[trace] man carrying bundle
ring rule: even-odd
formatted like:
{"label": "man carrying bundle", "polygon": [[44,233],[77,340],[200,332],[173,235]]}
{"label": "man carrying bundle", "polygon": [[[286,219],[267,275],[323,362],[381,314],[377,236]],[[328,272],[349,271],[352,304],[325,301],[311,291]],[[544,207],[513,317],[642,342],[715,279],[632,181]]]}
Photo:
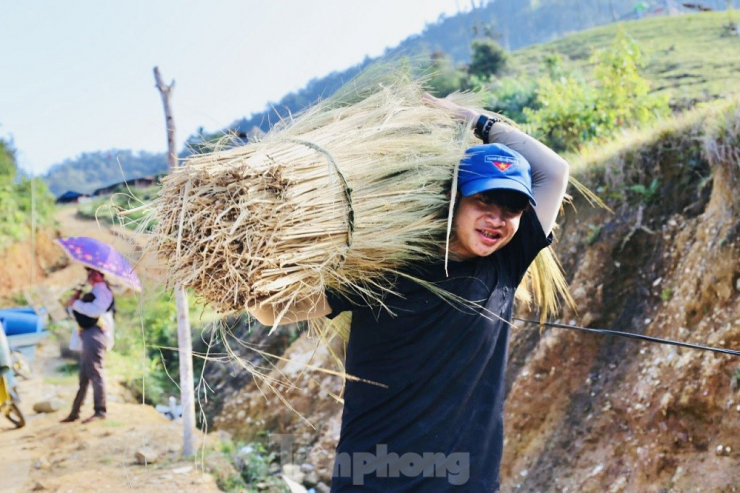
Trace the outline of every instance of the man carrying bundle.
{"label": "man carrying bundle", "polygon": [[[537,254],[551,243],[551,232],[567,186],[569,165],[550,149],[516,129],[445,100],[425,95],[425,103],[453,112],[461,120],[475,122],[476,135],[485,143],[468,149],[459,168],[448,264],[442,242],[438,260],[406,266],[405,272],[455,296],[459,302],[449,300],[400,275],[391,294],[384,298],[385,307],[371,306],[359,299],[347,299],[329,290],[317,299],[290,308],[281,323],[352,311],[352,322],[345,363],[346,374],[380,385],[348,380],[331,491],[498,491],[503,442],[503,411],[506,356],[515,290]],[[272,325],[281,307],[250,308],[250,312],[263,324]]]}

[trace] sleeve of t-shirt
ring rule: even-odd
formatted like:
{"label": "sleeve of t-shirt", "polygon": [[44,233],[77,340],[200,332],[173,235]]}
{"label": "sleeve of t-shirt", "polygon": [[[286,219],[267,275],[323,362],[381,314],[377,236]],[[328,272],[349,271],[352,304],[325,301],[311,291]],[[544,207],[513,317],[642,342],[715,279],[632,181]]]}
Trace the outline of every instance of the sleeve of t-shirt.
{"label": "sleeve of t-shirt", "polygon": [[327,318],[332,319],[339,315],[341,312],[350,311],[357,306],[357,302],[350,299],[345,296],[340,294],[335,291],[330,289],[326,289],[325,292],[326,299],[332,312],[327,315]]}
{"label": "sleeve of t-shirt", "polygon": [[552,233],[546,236],[534,210],[530,207],[522,216],[519,229],[509,244],[504,247],[499,253],[502,255],[498,258],[505,259],[505,268],[509,269],[515,279],[520,280],[524,275],[529,267],[541,250],[549,246],[552,242],[553,237]]}

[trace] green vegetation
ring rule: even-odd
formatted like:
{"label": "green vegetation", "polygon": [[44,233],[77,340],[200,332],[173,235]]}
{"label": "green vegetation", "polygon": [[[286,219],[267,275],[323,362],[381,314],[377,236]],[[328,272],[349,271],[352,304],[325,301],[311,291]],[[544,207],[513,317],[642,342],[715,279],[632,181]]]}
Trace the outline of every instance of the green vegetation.
{"label": "green vegetation", "polygon": [[467,81],[466,74],[461,70],[455,67],[449,56],[441,52],[433,54],[429,68],[429,71],[434,75],[427,81],[431,92],[440,95],[446,95],[461,89],[463,87],[467,86]]}
{"label": "green vegetation", "polygon": [[79,371],[79,362],[68,362],[56,368],[56,372],[62,375],[67,376],[76,376]]}
{"label": "green vegetation", "polygon": [[594,69],[594,83],[588,83],[578,74],[567,73],[561,66],[557,55],[546,60],[547,74],[539,79],[535,92],[537,99],[535,109],[525,108],[523,112],[532,128],[533,133],[556,150],[574,150],[586,142],[610,137],[620,128],[647,124],[669,113],[667,96],[649,94],[649,82],[640,75],[640,71],[645,65],[645,57],[638,44],[619,33],[611,48],[594,53],[592,60],[596,62]]}
{"label": "green vegetation", "polygon": [[99,188],[113,184],[146,176],[159,174],[167,171],[167,163],[165,153],[153,153],[143,152],[135,153],[129,150],[112,150],[84,153],[73,159],[68,159],[63,162],[52,167],[44,177],[49,189],[54,196],[58,196],[69,190],[84,193],[91,193]]}
{"label": "green vegetation", "polygon": [[[436,53],[432,68],[439,70],[431,82],[431,89],[442,96],[454,91],[474,87],[489,95],[487,107],[512,119],[557,150],[576,150],[586,143],[610,138],[617,132],[633,126],[643,127],[669,113],[669,106],[679,110],[702,102],[724,97],[740,92],[737,75],[740,71],[740,37],[726,35],[728,19],[740,18],[740,13],[730,11],[652,18],[609,25],[573,34],[551,43],[524,48],[509,54],[504,76],[485,81],[469,67],[455,67],[448,56]],[[477,56],[490,56],[488,65],[476,60],[476,66],[492,66],[496,59],[495,51],[478,47]]]}
{"label": "green vegetation", "polygon": [[500,45],[490,38],[480,38],[473,41],[471,46],[472,58],[471,63],[465,67],[455,67],[450,55],[439,52],[432,54],[431,62],[427,68],[422,63],[422,72],[429,72],[433,75],[428,82],[431,92],[440,95],[446,95],[453,92],[473,89],[478,90],[482,89],[505,69],[509,56]]}
{"label": "green vegetation", "polygon": [[221,442],[219,452],[228,458],[238,472],[239,476],[233,475],[218,482],[220,488],[226,491],[236,491],[250,493],[255,493],[262,491],[289,493],[286,483],[279,478],[280,467],[278,453],[269,451],[263,443],[254,441],[247,443],[235,442],[228,440]]}
{"label": "green vegetation", "polygon": [[507,57],[493,40],[476,40],[473,45],[473,60],[466,70],[454,69],[446,57],[440,55],[434,60],[433,67],[437,72],[430,82],[431,87],[439,95],[475,87],[488,94],[491,108],[526,126],[529,131],[556,151],[576,150],[585,143],[609,138],[620,129],[647,124],[669,113],[668,95],[650,93],[650,82],[640,74],[647,64],[645,53],[637,42],[620,32],[608,48],[593,53],[589,60],[594,63],[592,74],[585,75],[566,67],[562,57],[556,53],[543,58],[538,79],[509,77],[494,79],[505,67]]}
{"label": "green vegetation", "polygon": [[586,241],[588,245],[592,245],[597,242],[602,231],[604,226],[603,224],[598,225],[588,224],[588,233],[586,237]]}
{"label": "green vegetation", "polygon": [[663,288],[661,292],[660,297],[662,301],[667,302],[671,300],[673,296],[673,290],[670,288]]}
{"label": "green vegetation", "polygon": [[0,251],[12,243],[23,240],[30,235],[35,214],[36,227],[43,227],[51,224],[53,217],[54,201],[43,181],[37,178],[31,180],[25,176],[20,176],[15,157],[15,152],[10,143],[0,139]]}
{"label": "green vegetation", "polygon": [[490,38],[475,39],[471,44],[472,52],[471,60],[467,70],[471,77],[475,77],[481,80],[486,80],[492,76],[500,74],[504,69],[508,61],[508,54],[500,45]]}
{"label": "green vegetation", "polygon": [[[714,175],[708,159],[715,151],[730,152],[736,139],[731,128],[737,129],[740,99],[734,97],[701,105],[691,110],[675,114],[651,124],[617,134],[612,140],[586,145],[578,153],[569,155],[573,173],[582,183],[594,190],[612,205],[629,201],[650,208],[691,211],[708,198],[709,185]],[[640,227],[651,227],[644,222]],[[722,154],[725,160],[729,154]]]}
{"label": "green vegetation", "polygon": [[[118,311],[116,317],[116,341],[114,350],[109,355],[110,372],[115,375],[140,397],[152,404],[163,403],[169,395],[179,395],[179,372],[178,367],[176,310],[174,300],[165,295],[158,295],[149,294],[143,299],[131,294],[117,296],[116,303]],[[172,371],[173,379],[167,374]]]}
{"label": "green vegetation", "polygon": [[[156,186],[143,188],[137,187],[127,187],[122,185],[115,188],[112,195],[99,197],[89,202],[79,204],[77,210],[78,216],[88,219],[93,219],[108,224],[122,224],[131,229],[137,229],[146,218],[146,214],[141,211],[136,211],[126,215],[123,219],[117,214],[121,211],[135,209],[154,199],[160,187]],[[154,225],[148,223],[143,229],[148,230]]]}
{"label": "green vegetation", "polygon": [[78,377],[76,373],[75,375],[67,375],[56,377],[43,377],[43,383],[51,385],[71,385],[78,381]]}
{"label": "green vegetation", "polygon": [[696,101],[709,100],[722,97],[740,90],[740,83],[737,76],[740,71],[740,36],[726,36],[724,27],[728,22],[728,17],[734,18],[734,22],[740,22],[740,11],[728,12],[708,12],[667,17],[657,17],[608,25],[572,34],[550,43],[527,47],[512,53],[511,58],[511,77],[519,77],[524,74],[536,77],[546,59],[554,54],[561,55],[567,70],[588,74],[595,63],[593,56],[594,52],[607,50],[620,31],[638,43],[640,47],[648,52],[643,74],[652,84],[652,93],[671,95],[672,105],[687,106]]}
{"label": "green vegetation", "polygon": [[638,184],[628,187],[628,190],[638,195],[641,203],[647,205],[652,204],[658,198],[658,194],[660,187],[660,183],[659,179],[655,178],[651,182],[649,186]]}

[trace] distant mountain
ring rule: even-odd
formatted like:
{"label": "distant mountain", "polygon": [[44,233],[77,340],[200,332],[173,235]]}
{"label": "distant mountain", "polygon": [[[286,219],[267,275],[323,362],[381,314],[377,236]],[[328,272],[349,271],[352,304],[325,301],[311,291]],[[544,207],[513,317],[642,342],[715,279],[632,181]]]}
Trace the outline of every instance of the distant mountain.
{"label": "distant mountain", "polygon": [[84,153],[75,158],[69,159],[60,164],[55,165],[42,177],[51,191],[56,197],[69,190],[85,193],[89,193],[99,188],[126,180],[166,172],[167,168],[167,162],[165,153],[150,153],[143,151],[136,153],[129,150],[112,150]]}
{"label": "distant mountain", "polygon": [[[456,63],[468,63],[470,55],[470,45],[475,37],[492,36],[510,50],[557,39],[569,33],[640,15],[635,9],[636,1],[630,0],[489,0],[472,10],[449,17],[441,16],[438,21],[427,26],[422,33],[410,36],[394,48],[387,50],[383,57],[391,58],[404,55],[413,56],[423,56],[442,51]],[[298,112],[318,100],[329,96],[368,65],[378,59],[367,58],[359,64],[340,72],[333,72],[324,77],[313,79],[303,88],[267,105],[265,111],[238,120],[218,134],[232,132],[245,135],[257,128],[266,132],[280,117]],[[202,141],[203,135],[190,136],[189,142],[195,143]]]}
{"label": "distant mountain", "polygon": [[[404,55],[424,57],[441,51],[459,65],[469,62],[471,41],[477,37],[491,36],[511,51],[524,47],[548,42],[575,32],[621,20],[631,19],[681,8],[676,0],[657,0],[650,2],[638,2],[631,0],[479,0],[476,9],[449,17],[441,16],[438,21],[427,26],[420,34],[412,35],[395,47],[386,51],[383,57],[392,58]],[[83,154],[53,167],[44,178],[53,194],[58,195],[70,188],[85,192],[129,178],[134,178],[163,172],[167,168],[165,154],[135,153],[131,151],[112,150]],[[213,135],[196,134],[189,137],[179,157],[186,157],[204,141],[228,133],[239,133],[242,138],[267,131],[281,117],[297,113],[318,100],[327,97],[377,59],[366,58],[360,63],[343,71],[333,72],[323,77],[312,79],[304,88],[286,95],[280,101],[267,104],[265,111],[239,119]],[[725,0],[705,0],[701,3],[717,10],[725,8]],[[740,0],[732,0],[732,5],[740,7]],[[122,163],[123,176],[115,157]]]}

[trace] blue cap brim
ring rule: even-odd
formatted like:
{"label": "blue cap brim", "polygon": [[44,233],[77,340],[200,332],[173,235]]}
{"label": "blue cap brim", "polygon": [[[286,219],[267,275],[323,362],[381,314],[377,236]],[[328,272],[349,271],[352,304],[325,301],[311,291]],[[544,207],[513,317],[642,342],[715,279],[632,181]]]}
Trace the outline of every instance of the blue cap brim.
{"label": "blue cap brim", "polygon": [[459,189],[463,196],[468,197],[478,193],[485,192],[491,190],[511,190],[519,192],[528,197],[530,202],[533,206],[537,206],[535,199],[526,187],[516,180],[504,178],[483,178],[479,180],[472,180],[460,186]]}

